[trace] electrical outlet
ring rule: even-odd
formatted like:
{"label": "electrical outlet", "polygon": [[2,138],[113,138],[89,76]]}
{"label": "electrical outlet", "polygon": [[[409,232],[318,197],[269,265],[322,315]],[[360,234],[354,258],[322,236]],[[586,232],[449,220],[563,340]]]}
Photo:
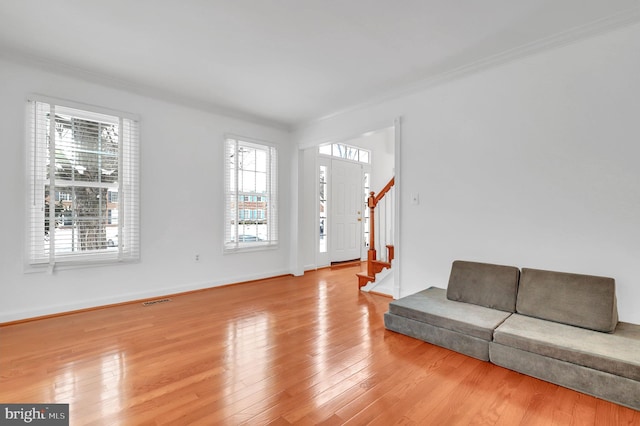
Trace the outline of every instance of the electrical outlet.
{"label": "electrical outlet", "polygon": [[195,261],[198,262],[200,261],[200,257],[199,254],[196,254],[195,257]]}

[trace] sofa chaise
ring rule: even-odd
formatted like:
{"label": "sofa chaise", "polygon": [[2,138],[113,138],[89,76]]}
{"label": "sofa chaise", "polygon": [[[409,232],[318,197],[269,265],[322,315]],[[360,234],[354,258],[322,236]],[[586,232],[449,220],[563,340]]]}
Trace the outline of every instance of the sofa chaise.
{"label": "sofa chaise", "polygon": [[640,411],[640,325],[618,321],[615,281],[611,278],[517,267],[465,261],[454,261],[447,289],[432,287],[412,295],[391,302],[384,316],[385,328],[429,342],[522,373],[635,409]]}

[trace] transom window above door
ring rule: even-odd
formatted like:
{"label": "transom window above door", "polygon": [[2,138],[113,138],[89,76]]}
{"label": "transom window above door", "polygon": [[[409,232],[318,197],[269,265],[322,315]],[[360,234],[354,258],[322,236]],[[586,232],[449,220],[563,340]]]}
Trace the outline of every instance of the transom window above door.
{"label": "transom window above door", "polygon": [[371,152],[368,150],[349,145],[342,143],[333,143],[319,146],[318,154],[326,155],[367,164],[371,164]]}

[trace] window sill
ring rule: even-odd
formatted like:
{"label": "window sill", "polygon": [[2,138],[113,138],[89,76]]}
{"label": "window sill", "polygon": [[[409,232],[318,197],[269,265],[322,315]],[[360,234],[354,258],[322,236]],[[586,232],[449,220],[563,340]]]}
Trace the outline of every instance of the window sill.
{"label": "window sill", "polygon": [[251,252],[256,252],[261,251],[274,250],[279,247],[278,243],[239,243],[241,244],[231,246],[225,244],[223,251],[223,254],[229,254]]}
{"label": "window sill", "polygon": [[64,260],[57,261],[53,264],[45,263],[25,263],[24,268],[24,273],[52,273],[55,271],[61,271],[108,266],[134,263],[138,263],[140,259],[138,258],[123,259],[113,258],[89,259]]}

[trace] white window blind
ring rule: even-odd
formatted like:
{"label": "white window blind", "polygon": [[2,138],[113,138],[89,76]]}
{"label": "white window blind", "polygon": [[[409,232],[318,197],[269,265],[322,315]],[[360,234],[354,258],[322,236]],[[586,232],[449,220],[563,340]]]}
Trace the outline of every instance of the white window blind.
{"label": "white window blind", "polygon": [[227,137],[225,147],[225,251],[233,251],[273,247],[278,243],[277,151],[275,147],[265,144],[233,137]]}
{"label": "white window blind", "polygon": [[138,150],[139,140],[138,123],[135,119],[121,115],[98,112],[64,105],[54,101],[28,100],[27,107],[28,214],[26,254],[26,266],[34,268],[47,265],[113,262],[139,259],[139,161]]}

